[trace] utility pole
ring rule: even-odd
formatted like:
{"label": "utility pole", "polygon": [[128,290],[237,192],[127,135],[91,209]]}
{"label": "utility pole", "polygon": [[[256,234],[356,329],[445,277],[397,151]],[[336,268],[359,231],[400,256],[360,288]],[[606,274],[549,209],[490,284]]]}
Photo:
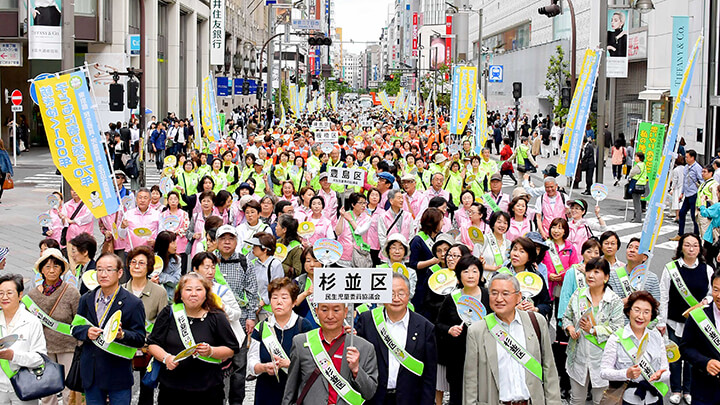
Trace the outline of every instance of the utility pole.
{"label": "utility pole", "polygon": [[478,87],[481,92],[486,91],[483,93],[486,100],[487,100],[487,86],[482,86],[483,67],[482,62],[482,42],[483,20],[483,9],[481,8],[478,12],[478,25],[478,39],[477,62],[477,79]]}
{"label": "utility pole", "polygon": [[[270,106],[272,102],[272,76],[274,53],[274,49],[272,41],[270,41],[267,46],[267,59],[266,82],[267,90],[266,95],[267,105]],[[268,38],[272,37],[275,33],[274,24],[275,20],[274,9],[273,3],[268,6],[268,17],[267,21],[268,27]],[[259,91],[263,91],[260,88]]]}
{"label": "utility pole", "polygon": [[597,114],[596,137],[597,144],[596,169],[596,175],[595,182],[602,183],[604,179],[604,166],[603,162],[604,150],[604,132],[605,114],[607,85],[606,74],[607,58],[605,54],[607,45],[607,24],[608,4],[607,0],[600,0],[600,10],[599,33],[601,58],[600,56],[597,98]]}
{"label": "utility pole", "polygon": [[[61,70],[66,71],[75,67],[75,61],[74,63],[75,53],[74,16],[75,4],[75,0],[62,0],[62,25],[62,49]],[[71,198],[70,187],[65,178],[63,176],[62,181],[62,189],[63,199],[67,200]]]}
{"label": "utility pole", "polygon": [[[140,4],[140,71],[146,72],[146,33],[145,0],[139,0]],[[146,86],[145,77],[140,80],[139,99],[139,126],[140,136],[145,139],[145,132]],[[143,157],[141,165],[142,174],[139,178],[141,187],[145,187],[147,180],[147,155],[145,152],[148,148],[146,140],[141,144],[145,150],[139,150],[139,155]],[[201,137],[200,121],[200,117],[193,117],[193,124],[196,131],[194,136]],[[201,101],[197,100],[198,104]]]}

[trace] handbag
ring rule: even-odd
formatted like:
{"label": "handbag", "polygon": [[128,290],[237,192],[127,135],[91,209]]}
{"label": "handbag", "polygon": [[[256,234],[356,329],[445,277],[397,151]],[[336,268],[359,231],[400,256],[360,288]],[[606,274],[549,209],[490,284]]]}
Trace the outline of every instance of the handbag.
{"label": "handbag", "polygon": [[602,398],[600,402],[601,405],[621,405],[623,402],[623,395],[628,386],[627,382],[617,382],[611,381],[608,387],[604,392]]}
{"label": "handbag", "polygon": [[5,190],[9,190],[14,189],[14,182],[10,176],[6,176],[2,185],[2,189]]}
{"label": "handbag", "polygon": [[43,360],[43,364],[36,368],[20,368],[16,374],[10,378],[13,389],[20,400],[25,401],[33,400],[54,395],[60,392],[65,388],[64,377],[64,366],[50,360],[45,354],[39,353]]}
{"label": "handbag", "polygon": [[145,375],[142,378],[141,383],[147,387],[156,388],[158,383],[159,375],[161,368],[165,366],[163,363],[154,358],[153,358],[147,367]]}
{"label": "handbag", "polygon": [[[67,245],[67,234],[69,226],[64,226],[61,232],[60,244],[63,246]],[[70,220],[74,220],[75,218],[78,214],[80,209],[84,206],[84,202],[81,202],[70,217]]]}
{"label": "handbag", "polygon": [[65,386],[71,390],[78,392],[84,392],[84,389],[82,383],[80,368],[80,360],[82,352],[82,346],[76,346],[70,368],[66,377],[65,378]]}
{"label": "handbag", "polygon": [[626,183],[624,187],[624,192],[623,199],[626,200],[631,200],[632,198],[632,194],[630,190],[630,183]]}

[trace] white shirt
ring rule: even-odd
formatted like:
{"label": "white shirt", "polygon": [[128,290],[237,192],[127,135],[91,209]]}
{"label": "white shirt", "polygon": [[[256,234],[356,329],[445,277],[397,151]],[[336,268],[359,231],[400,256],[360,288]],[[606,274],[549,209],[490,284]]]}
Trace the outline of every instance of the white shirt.
{"label": "white shirt", "polygon": [[[392,322],[385,313],[387,330],[399,346],[404,349],[406,344],[408,328],[409,326],[409,310],[406,310],[405,314],[402,319],[397,322]],[[387,389],[395,389],[397,386],[397,379],[399,371],[402,366],[392,353],[388,352],[388,378]]]}
{"label": "white shirt", "polygon": [[[600,374],[602,378],[612,381],[627,381],[626,375],[627,369],[634,365],[634,362],[626,352],[619,341],[617,335],[613,334],[608,339],[604,351],[601,364]],[[648,336],[646,350],[646,355],[655,370],[668,369],[668,363],[666,355],[664,340],[657,330],[646,329],[644,334]],[[628,403],[636,405],[645,404],[653,404],[659,399],[654,395],[652,391],[648,391],[644,401],[635,395],[634,389],[628,389],[624,392],[623,400]],[[623,338],[630,337],[636,347],[631,352],[632,356],[636,354],[639,341],[629,325],[624,326],[622,334]],[[670,372],[666,371],[661,376],[660,381],[669,384]],[[632,381],[639,382],[644,378],[641,376]]]}
{"label": "white shirt", "polygon": [[[6,336],[12,334],[18,334],[18,340],[13,344],[12,349],[14,353],[13,359],[9,361],[10,369],[16,371],[23,367],[33,368],[39,366],[43,361],[39,353],[47,354],[45,337],[43,331],[43,327],[39,319],[33,315],[21,304],[9,324],[6,322],[5,317],[0,310],[0,336]],[[9,379],[4,373],[0,373],[0,392],[14,392]]]}
{"label": "white shirt", "polygon": [[[259,364],[261,363],[260,356],[260,346],[262,342],[255,339],[250,339],[250,346],[247,355],[247,374],[254,376],[258,376],[259,374],[255,372],[255,365]],[[277,327],[284,331],[294,328],[295,325],[299,318],[299,316],[293,311],[291,311],[290,318],[284,327]],[[276,327],[276,321],[274,315],[272,313],[267,320],[268,326],[272,327]],[[289,353],[287,353],[289,357]]]}
{"label": "white shirt", "polygon": [[[507,401],[515,401],[530,400],[530,395],[525,376],[525,369],[522,364],[515,359],[500,343],[496,341],[496,350],[498,359],[499,393],[499,400],[504,402]],[[524,347],[526,339],[518,311],[516,310],[514,319],[509,325],[497,318],[499,323],[514,339],[517,342]]]}
{"label": "white shirt", "polygon": [[[666,268],[663,268],[660,284],[660,293],[661,291],[658,319],[658,327],[663,327],[668,326],[673,329],[674,333],[678,338],[682,337],[684,330],[684,323],[679,323],[667,318],[669,300],[669,296],[672,280]],[[709,289],[706,295],[711,297],[712,291],[712,284],[710,283],[714,270],[712,266],[708,265],[706,267]],[[696,268],[700,264],[698,259],[691,265],[684,262],[683,258],[679,258],[677,261],[677,267],[686,267],[692,269]],[[695,297],[700,301],[705,297]]]}

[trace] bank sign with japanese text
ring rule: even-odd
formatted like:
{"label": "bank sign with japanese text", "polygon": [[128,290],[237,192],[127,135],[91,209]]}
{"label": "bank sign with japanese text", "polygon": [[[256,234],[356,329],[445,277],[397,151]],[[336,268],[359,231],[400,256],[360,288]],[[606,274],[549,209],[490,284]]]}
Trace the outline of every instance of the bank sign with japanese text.
{"label": "bank sign with japanese text", "polygon": [[115,190],[99,127],[93,102],[87,84],[85,71],[49,77],[34,82],[38,95],[38,102],[48,142],[54,163],[68,183],[97,219],[115,213],[119,208],[120,203]]}
{"label": "bank sign with japanese text", "polygon": [[[651,187],[655,184],[655,180],[659,172],[660,158],[664,145],[666,129],[666,125],[649,122],[640,122],[638,125],[638,130],[636,146],[636,151],[645,153],[645,157],[644,161],[648,177],[648,183]],[[653,193],[651,188],[649,195]]]}
{"label": "bank sign with japanese text", "polygon": [[392,302],[392,268],[316,268],[314,276],[315,285],[313,302],[318,303],[387,303]]}

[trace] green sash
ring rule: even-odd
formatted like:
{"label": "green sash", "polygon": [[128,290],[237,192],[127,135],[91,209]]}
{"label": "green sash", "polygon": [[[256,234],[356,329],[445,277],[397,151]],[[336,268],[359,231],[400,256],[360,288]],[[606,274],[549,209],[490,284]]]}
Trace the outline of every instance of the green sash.
{"label": "green sash", "polygon": [[71,331],[73,327],[69,324],[63,323],[55,320],[48,315],[27,295],[23,295],[21,300],[29,312],[36,316],[44,326],[63,335],[72,336]]}
{"label": "green sash", "polygon": [[[10,367],[9,361],[8,360],[0,359],[0,367],[6,376],[10,379],[19,371],[13,371]],[[2,337],[2,333],[0,333],[0,337]]]}
{"label": "green sash", "polygon": [[515,276],[515,270],[504,266],[497,270],[498,273],[503,274],[508,274],[514,276]]}
{"label": "green sash", "polygon": [[[276,336],[273,326],[270,326],[268,322],[265,321],[257,325],[255,329],[259,331],[261,335],[262,342],[268,352],[272,356],[276,356],[286,360],[290,360]],[[288,368],[281,368],[287,375],[288,371]],[[274,362],[274,358],[270,361]],[[262,331],[259,329],[262,328]]]}
{"label": "green sash", "polygon": [[425,232],[421,231],[420,231],[416,234],[421,237],[421,238],[424,242],[428,248],[428,249],[432,251],[432,248],[434,244],[434,242]]}
{"label": "green sash", "polygon": [[[622,336],[624,328],[619,328],[615,333],[624,350],[629,357],[634,360],[641,370],[641,374],[645,380],[649,382],[650,377],[657,371],[652,366],[650,362],[644,354],[641,359],[636,359],[634,355],[630,355],[632,351],[637,349],[634,343],[630,337],[624,339]],[[656,382],[649,383],[656,388],[663,397],[667,395],[669,388],[666,384],[656,380]]]}
{"label": "green sash", "polygon": [[[361,249],[367,252],[371,250],[370,246],[365,242],[363,240],[361,236],[356,233],[354,228],[348,220],[348,224],[350,228],[352,236],[357,246]],[[351,214],[354,220],[356,219],[354,214],[351,210]]]}
{"label": "green sash", "polygon": [[[105,341],[101,333],[98,338],[92,341],[97,347],[113,355],[127,359],[132,360],[135,356],[137,348],[131,347],[115,342],[111,342],[109,343]],[[74,320],[73,318],[72,326],[89,326],[94,327],[95,325],[85,318],[80,315],[76,314]]]}
{"label": "green sash", "polygon": [[145,325],[145,329],[147,333],[148,334],[149,334],[153,331],[155,323],[150,321],[146,320]]}
{"label": "green sash", "polygon": [[694,298],[677,268],[675,261],[668,263],[665,267],[669,274],[676,288],[687,304],[692,307],[700,303]]}
{"label": "green sash", "polygon": [[423,372],[424,366],[423,362],[418,360],[400,346],[392,336],[387,329],[384,313],[382,307],[376,307],[372,312],[373,320],[378,333],[388,350],[396,359],[404,367],[409,371],[418,376],[421,376]]}
{"label": "green sash", "polygon": [[[589,291],[587,287],[579,290],[578,297],[579,301],[585,298],[586,305],[581,305],[579,302],[579,307],[581,314],[585,312],[588,308],[592,308],[593,306],[591,299],[588,295]],[[592,344],[604,350],[607,342],[598,343],[597,337],[592,334],[586,333],[582,330],[583,334],[582,336],[588,340]],[[594,311],[594,307],[592,310]]]}
{"label": "green sash", "polygon": [[434,273],[442,269],[440,265],[438,264],[436,264],[432,266],[431,265],[430,270]]}
{"label": "green sash", "polygon": [[554,241],[549,239],[546,243],[549,247],[548,253],[550,257],[553,266],[555,270],[557,275],[563,274],[565,270],[559,256],[559,254],[556,248]]}
{"label": "green sash", "polygon": [[494,314],[489,314],[484,318],[491,334],[496,341],[517,361],[529,372],[543,382],[543,375],[542,364],[535,359],[531,354],[527,352],[523,345],[517,342],[498,322]]}
{"label": "green sash", "polygon": [[718,353],[720,353],[720,334],[714,324],[709,319],[701,306],[690,312],[690,315],[697,324],[700,329]]}
{"label": "green sash", "polygon": [[587,288],[587,283],[586,279],[585,274],[580,271],[576,265],[572,265],[571,267],[574,271],[575,279],[577,285],[577,289]]}
{"label": "green sash", "polygon": [[[312,301],[307,296],[306,300],[308,304],[309,310],[314,320],[317,325],[320,325],[319,319],[318,319],[315,307]],[[308,276],[305,281],[304,292],[309,290],[309,289],[312,284],[312,281]]]}
{"label": "green sash", "polygon": [[497,266],[502,266],[503,262],[504,262],[502,254],[500,250],[500,247],[493,233],[486,238],[490,246],[492,254],[493,254],[496,267]]}
{"label": "green sash", "polygon": [[[180,303],[172,304],[173,315],[180,338],[183,344],[186,349],[196,345],[190,328],[190,324],[185,309],[184,304]],[[208,363],[220,364],[221,360],[210,357],[198,356],[199,359]]]}
{"label": "green sash", "polygon": [[[221,273],[219,265],[216,265],[216,269],[214,278],[217,283],[222,285],[227,286],[227,282],[225,279],[223,274]],[[247,293],[243,290],[243,297],[235,296],[237,300],[240,307],[246,307],[249,301],[247,297]]]}
{"label": "green sash", "polygon": [[620,283],[624,296],[620,298],[628,297],[634,291],[630,283],[628,275],[625,267],[618,267],[615,271]]}
{"label": "green sash", "polygon": [[296,247],[301,246],[302,246],[300,242],[296,240],[292,240],[288,245],[287,247],[287,251],[289,252]]}
{"label": "green sash", "polygon": [[499,206],[495,201],[492,196],[490,192],[489,192],[482,195],[482,200],[491,208],[493,212],[497,212],[501,210]]}
{"label": "green sash", "polygon": [[313,357],[315,363],[324,378],[333,388],[343,400],[351,405],[362,405],[365,401],[359,392],[356,391],[335,368],[330,356],[324,348],[320,336],[320,328],[306,332],[306,344],[309,348]]}

